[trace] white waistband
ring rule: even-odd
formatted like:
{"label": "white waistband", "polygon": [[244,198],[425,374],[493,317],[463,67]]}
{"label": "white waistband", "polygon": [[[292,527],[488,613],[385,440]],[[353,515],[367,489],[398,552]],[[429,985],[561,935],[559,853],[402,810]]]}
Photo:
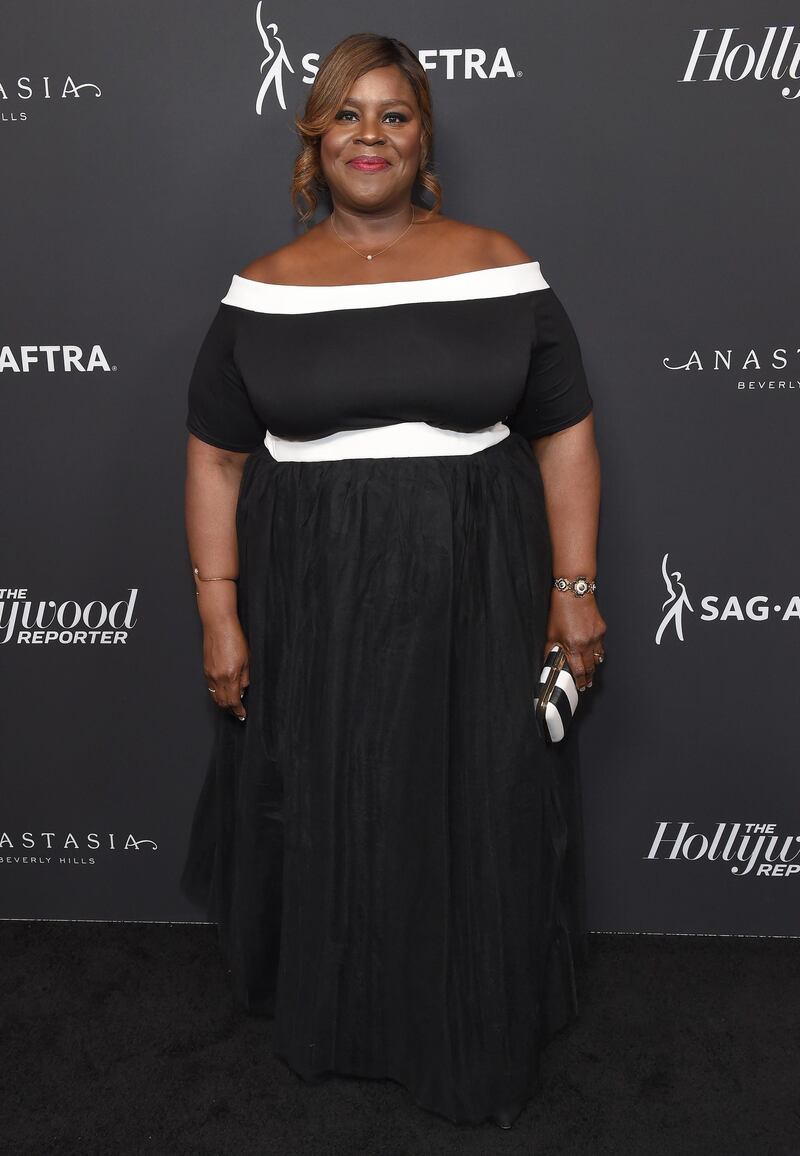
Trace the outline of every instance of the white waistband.
{"label": "white waistband", "polygon": [[460,431],[440,428],[421,421],[393,423],[379,427],[338,431],[320,438],[308,440],[285,439],[267,432],[263,442],[273,458],[279,461],[319,461],[358,458],[457,455],[471,454],[498,443],[510,434],[510,429],[502,421],[475,431]]}

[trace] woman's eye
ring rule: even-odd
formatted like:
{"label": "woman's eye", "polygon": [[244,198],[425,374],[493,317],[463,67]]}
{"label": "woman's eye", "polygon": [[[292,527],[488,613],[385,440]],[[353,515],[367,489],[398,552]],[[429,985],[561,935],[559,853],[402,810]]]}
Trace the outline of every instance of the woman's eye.
{"label": "woman's eye", "polygon": [[[387,112],[383,118],[394,118],[389,122],[393,124],[406,122],[408,118],[403,114],[398,112]],[[358,115],[352,110],[345,109],[337,112],[335,119],[340,121],[350,117],[354,117]]]}

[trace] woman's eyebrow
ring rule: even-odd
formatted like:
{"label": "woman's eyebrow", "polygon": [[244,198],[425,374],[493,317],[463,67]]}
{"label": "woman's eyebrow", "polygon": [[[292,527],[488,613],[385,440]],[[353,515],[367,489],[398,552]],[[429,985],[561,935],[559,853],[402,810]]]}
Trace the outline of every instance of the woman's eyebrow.
{"label": "woman's eyebrow", "polygon": [[[399,104],[403,104],[412,109],[412,105],[407,101],[401,98],[397,99],[390,98],[374,102],[380,105],[386,105],[391,104],[395,105]],[[347,98],[343,103],[358,105],[365,103],[353,98]]]}

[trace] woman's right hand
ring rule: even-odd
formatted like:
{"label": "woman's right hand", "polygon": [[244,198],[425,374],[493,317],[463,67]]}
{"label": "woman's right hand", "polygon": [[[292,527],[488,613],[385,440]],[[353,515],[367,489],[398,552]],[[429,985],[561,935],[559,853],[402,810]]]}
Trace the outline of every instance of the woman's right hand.
{"label": "woman's right hand", "polygon": [[246,711],[242,702],[242,696],[249,683],[249,648],[238,618],[232,617],[226,620],[204,625],[203,660],[203,670],[214,702],[222,709],[229,709],[243,722],[246,717]]}

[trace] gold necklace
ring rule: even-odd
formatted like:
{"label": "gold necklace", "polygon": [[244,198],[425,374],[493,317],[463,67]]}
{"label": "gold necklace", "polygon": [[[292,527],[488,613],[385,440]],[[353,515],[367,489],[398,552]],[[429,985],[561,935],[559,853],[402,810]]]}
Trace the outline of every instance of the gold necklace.
{"label": "gold necklace", "polygon": [[415,222],[415,206],[412,205],[412,218],[409,224],[398,237],[382,249],[375,253],[363,254],[346,240],[337,230],[334,223],[334,212],[331,213],[330,220],[331,226],[334,232],[337,236],[341,240],[360,256],[370,261],[375,257],[382,254],[399,241],[410,229]]}

